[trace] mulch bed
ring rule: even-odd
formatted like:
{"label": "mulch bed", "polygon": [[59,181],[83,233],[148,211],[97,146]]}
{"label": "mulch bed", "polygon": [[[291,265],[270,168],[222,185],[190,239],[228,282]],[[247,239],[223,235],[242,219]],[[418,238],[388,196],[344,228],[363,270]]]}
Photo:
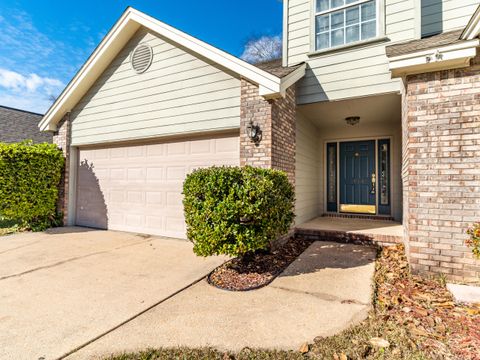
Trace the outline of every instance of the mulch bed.
{"label": "mulch bed", "polygon": [[434,359],[454,359],[475,360],[480,359],[480,304],[472,305],[463,305],[455,304],[451,294],[440,279],[427,279],[410,275],[407,261],[402,246],[383,249],[383,254],[377,263],[376,282],[378,286],[376,307],[381,317],[385,320],[390,320],[407,329],[412,340],[426,353]]}
{"label": "mulch bed", "polygon": [[283,246],[276,250],[271,252],[258,252],[243,259],[236,258],[222,265],[214,270],[208,277],[208,282],[212,285],[223,290],[236,291],[245,291],[254,290],[265,286],[270,283],[300,255],[311,245],[313,241],[299,238],[291,238]]}

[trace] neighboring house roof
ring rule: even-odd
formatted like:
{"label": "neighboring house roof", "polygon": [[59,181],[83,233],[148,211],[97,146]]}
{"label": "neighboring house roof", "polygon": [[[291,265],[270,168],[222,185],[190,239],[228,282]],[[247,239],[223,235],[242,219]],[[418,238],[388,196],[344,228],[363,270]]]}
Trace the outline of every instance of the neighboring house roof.
{"label": "neighboring house roof", "polygon": [[56,130],[56,126],[63,116],[76,105],[138,29],[142,26],[166,38],[184,48],[230,71],[259,85],[260,95],[269,98],[283,96],[288,88],[305,75],[306,64],[301,65],[287,75],[282,77],[277,76],[256,66],[250,64],[168,25],[135,9],[128,7],[121,17],[105,37],[45,115],[40,124],[40,130]]}
{"label": "neighboring house roof", "polygon": [[460,37],[463,32],[462,28],[461,30],[458,30],[447,32],[433,36],[427,38],[415,40],[386,47],[386,53],[388,57],[391,57],[403,55],[429,49],[455,44],[464,41]]}
{"label": "neighboring house roof", "polygon": [[11,143],[19,142],[27,140],[32,140],[36,143],[48,142],[52,143],[52,134],[42,132],[38,129],[38,125],[43,116],[43,115],[27,111],[12,108],[0,105],[0,142]]}

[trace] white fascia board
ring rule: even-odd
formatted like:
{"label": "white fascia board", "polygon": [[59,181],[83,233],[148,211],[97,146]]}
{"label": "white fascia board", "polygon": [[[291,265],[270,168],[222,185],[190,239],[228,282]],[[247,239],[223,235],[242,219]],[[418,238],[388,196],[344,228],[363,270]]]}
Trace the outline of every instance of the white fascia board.
{"label": "white fascia board", "polygon": [[140,26],[143,26],[181,46],[259,85],[261,95],[267,97],[273,97],[281,93],[281,79],[261,69],[193,37],[160,21],[132,8],[128,8],[65,89],[45,115],[39,125],[40,130],[44,131],[48,130],[55,131],[58,123],[64,115],[71,110],[92,85]]}
{"label": "white fascia board", "polygon": [[414,53],[389,58],[389,67],[393,77],[399,77],[404,75],[422,72],[437,71],[443,69],[447,69],[457,67],[468,67],[470,59],[476,56],[476,48],[480,45],[480,40],[477,39],[452,45],[421,51]]}
{"label": "white fascia board", "polygon": [[[39,124],[40,131],[56,131],[58,123],[61,119],[80,99],[98,77],[105,69],[116,54],[107,57],[108,53],[112,54],[112,46],[119,50],[123,47],[123,42],[128,40],[140,26],[130,23],[128,18],[129,14],[127,10],[122,16],[101,42],[86,62],[70,82],[44,116]],[[96,67],[97,71],[93,72]]]}
{"label": "white fascia board", "polygon": [[461,37],[462,40],[471,40],[476,38],[480,36],[480,6],[479,6],[470,20],[462,34]]}
{"label": "white fascia board", "polygon": [[283,97],[285,93],[288,88],[293,85],[305,76],[306,70],[306,66],[308,66],[304,63],[291,73],[281,79],[281,93]]}

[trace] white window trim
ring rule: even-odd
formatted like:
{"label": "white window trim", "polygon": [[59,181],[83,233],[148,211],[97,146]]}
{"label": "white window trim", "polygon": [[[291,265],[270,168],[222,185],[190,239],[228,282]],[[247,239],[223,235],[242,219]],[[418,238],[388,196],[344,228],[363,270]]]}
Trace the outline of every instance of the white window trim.
{"label": "white window trim", "polygon": [[324,11],[318,12],[316,10],[317,0],[311,0],[311,6],[310,33],[310,54],[320,54],[324,52],[329,52],[338,49],[346,49],[352,47],[358,46],[364,43],[381,40],[385,38],[385,0],[376,0],[377,29],[377,33],[375,37],[369,39],[361,40],[346,44],[339,45],[323,49],[316,49],[316,18],[318,15],[322,15],[347,8],[360,5],[372,0],[359,0],[357,3],[345,5]]}

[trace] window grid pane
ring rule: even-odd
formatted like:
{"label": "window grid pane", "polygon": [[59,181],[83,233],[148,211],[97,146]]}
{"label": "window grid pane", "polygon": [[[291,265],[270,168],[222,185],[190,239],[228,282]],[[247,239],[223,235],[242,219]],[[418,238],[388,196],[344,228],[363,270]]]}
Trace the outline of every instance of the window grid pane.
{"label": "window grid pane", "polygon": [[362,1],[365,1],[363,0],[316,0],[316,13],[324,12],[329,10],[333,10],[342,7],[346,6],[347,7],[350,5],[361,5]]}
{"label": "window grid pane", "polygon": [[[330,12],[316,17],[316,49],[320,50],[343,45],[357,41],[370,39],[376,36],[376,0],[373,0],[368,2],[356,5],[349,6],[343,9]],[[341,6],[347,4],[356,3],[360,0],[317,0],[317,11],[320,3],[331,5],[330,8],[335,4],[342,4]]]}

